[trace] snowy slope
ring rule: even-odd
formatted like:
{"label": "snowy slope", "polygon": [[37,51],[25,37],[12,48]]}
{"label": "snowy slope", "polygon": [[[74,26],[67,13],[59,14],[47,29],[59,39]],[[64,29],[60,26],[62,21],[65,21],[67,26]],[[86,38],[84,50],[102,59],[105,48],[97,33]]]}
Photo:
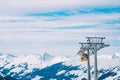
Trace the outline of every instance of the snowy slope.
{"label": "snowy slope", "polygon": [[69,58],[64,57],[54,56],[49,55],[48,53],[45,53],[41,55],[29,55],[25,56],[25,55],[14,57],[9,54],[10,55],[0,55],[0,71],[6,74],[7,75],[9,75],[18,79],[23,78],[23,76],[27,74],[32,73],[34,69],[42,69],[57,63],[67,60]]}
{"label": "snowy slope", "polygon": [[18,80],[14,78],[9,76],[10,75],[6,75],[0,72],[0,80]]}
{"label": "snowy slope", "polygon": [[[99,79],[100,80],[120,80],[120,54],[118,53],[117,53],[113,55],[102,55],[98,56],[98,71],[99,75],[98,73]],[[73,60],[75,61],[71,60],[73,61],[67,61],[63,63],[64,65],[71,66],[77,66],[78,64],[79,68],[78,70],[74,70],[69,72],[71,74],[75,74],[80,76],[76,79],[79,80],[83,80],[81,79],[86,80],[87,78],[87,63],[85,62],[80,62],[80,59],[79,58],[77,59],[77,58]],[[92,56],[90,57],[91,61],[90,64],[91,62],[91,72],[92,80],[94,80],[94,65],[93,61],[94,63],[93,56]]]}
{"label": "snowy slope", "polygon": [[[11,54],[3,55],[1,53],[0,58],[0,72],[5,73],[3,74],[8,75],[17,79],[22,80],[86,80],[87,78],[87,67],[86,62],[80,62],[80,58],[78,57],[73,58],[69,58],[62,56],[51,56],[50,54],[46,53],[45,53],[41,55],[31,55],[23,56],[25,55],[14,57],[16,56],[9,55]],[[120,54],[118,53],[117,53],[113,55],[99,55],[98,58],[98,69],[99,75],[98,73],[99,79],[100,80],[120,80]],[[94,76],[94,63],[93,56],[91,56],[91,72],[92,80],[93,80]]]}

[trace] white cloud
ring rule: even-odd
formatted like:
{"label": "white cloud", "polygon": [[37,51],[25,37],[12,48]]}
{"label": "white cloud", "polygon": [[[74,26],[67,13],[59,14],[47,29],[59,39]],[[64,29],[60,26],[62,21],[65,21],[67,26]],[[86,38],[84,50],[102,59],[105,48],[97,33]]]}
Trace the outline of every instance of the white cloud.
{"label": "white cloud", "polygon": [[0,2],[1,8],[0,6],[0,11],[1,13],[0,14],[10,14],[8,15],[12,14],[10,15],[15,14],[13,15],[17,14],[26,13],[33,11],[31,12],[40,11],[52,10],[65,9],[70,9],[84,7],[97,7],[95,6],[102,7],[106,7],[104,6],[108,7],[108,6],[110,7],[115,6],[113,7],[118,6],[120,5],[119,0],[88,0],[90,1],[86,0],[58,0],[60,1],[52,0],[47,1],[49,0],[1,0]]}
{"label": "white cloud", "polygon": [[[47,30],[45,31],[53,30],[54,28],[67,27],[82,26],[93,26],[94,29],[97,26],[101,26],[97,28],[99,28],[104,29],[102,28],[106,29],[111,28],[114,26],[112,25],[116,25],[113,27],[119,26],[120,24],[105,24],[106,21],[115,20],[119,18],[118,16],[120,16],[120,14],[116,13],[112,14],[92,14],[80,15],[76,15],[65,17],[58,17],[61,19],[57,19],[54,17],[50,16],[52,17],[25,17],[27,16],[21,17],[1,17],[0,20],[0,31],[32,31],[30,30],[34,31],[37,30],[38,32],[38,30],[42,31]],[[57,20],[52,20],[51,19],[55,19]],[[49,20],[51,20],[50,22]],[[108,25],[110,26],[107,26]]]}
{"label": "white cloud", "polygon": [[[119,5],[119,0],[88,0],[58,0],[60,1],[54,0],[43,0],[45,1],[37,0],[5,0],[1,0],[0,3],[1,7],[0,8],[0,45],[0,51],[6,52],[19,53],[25,53],[23,52],[29,53],[29,50],[32,54],[33,52],[46,51],[50,52],[49,51],[54,54],[63,54],[67,53],[66,55],[72,54],[76,54],[79,41],[84,41],[84,37],[89,36],[104,36],[111,40],[120,38],[119,34],[120,30],[119,29],[120,24],[119,23],[111,24],[107,24],[105,23],[106,21],[119,20],[120,16],[119,12],[107,13],[106,14],[102,13],[102,14],[98,12],[97,14],[94,13],[80,14],[78,9],[81,8],[91,7],[96,8],[97,6],[102,7],[115,7]],[[30,14],[32,11],[32,13],[45,11],[50,10],[50,11],[55,10],[59,11],[61,9],[71,9],[71,14],[73,8],[73,14],[75,10],[75,15],[65,16],[37,16],[39,17],[31,16],[25,16],[26,13]],[[81,28],[73,28],[69,29],[70,27],[74,27],[77,26],[81,26]],[[86,28],[82,27],[84,26],[88,26]],[[14,16],[10,16],[11,14]],[[8,15],[10,15],[9,16],[5,16]],[[63,29],[61,29],[59,28],[63,28]],[[66,29],[64,29],[64,28],[68,28]]]}

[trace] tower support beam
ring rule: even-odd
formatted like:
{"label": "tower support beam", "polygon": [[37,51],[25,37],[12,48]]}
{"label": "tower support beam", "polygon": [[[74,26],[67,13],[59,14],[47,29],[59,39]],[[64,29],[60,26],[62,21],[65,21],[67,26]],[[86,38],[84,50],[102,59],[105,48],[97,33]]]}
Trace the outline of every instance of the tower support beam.
{"label": "tower support beam", "polygon": [[87,66],[88,68],[88,80],[91,80],[90,69],[90,59],[89,50],[87,50],[88,56]]}
{"label": "tower support beam", "polygon": [[94,76],[95,80],[98,80],[98,75],[97,62],[97,52],[98,51],[94,50]]}

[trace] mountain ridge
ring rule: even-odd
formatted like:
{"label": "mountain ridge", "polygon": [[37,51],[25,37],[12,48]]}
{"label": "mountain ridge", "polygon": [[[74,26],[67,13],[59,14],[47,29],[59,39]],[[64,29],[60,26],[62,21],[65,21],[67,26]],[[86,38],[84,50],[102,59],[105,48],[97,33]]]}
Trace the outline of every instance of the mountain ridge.
{"label": "mountain ridge", "polygon": [[[43,54],[38,56],[38,55],[17,56],[13,57],[8,55],[0,55],[0,72],[2,72],[6,75],[8,75],[19,80],[36,80],[45,80],[43,79],[50,80],[64,80],[62,79],[68,80],[68,76],[69,78],[69,80],[87,80],[87,67],[86,62],[80,62],[80,58],[79,57],[71,58],[66,57],[62,56],[53,56],[47,53],[45,53]],[[98,55],[98,64],[99,76],[99,80],[105,79],[106,80],[119,80],[120,78],[120,64],[119,66],[120,58],[120,54],[118,53],[116,53],[112,55]],[[94,70],[93,56],[91,56],[91,73],[93,76]],[[92,75],[92,79],[94,78]]]}

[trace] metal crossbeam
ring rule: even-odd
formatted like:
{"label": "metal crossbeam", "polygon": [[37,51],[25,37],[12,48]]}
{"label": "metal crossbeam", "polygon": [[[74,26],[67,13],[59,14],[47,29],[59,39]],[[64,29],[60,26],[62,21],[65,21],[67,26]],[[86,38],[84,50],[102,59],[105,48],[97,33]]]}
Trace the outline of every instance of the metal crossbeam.
{"label": "metal crossbeam", "polygon": [[101,39],[105,39],[105,37],[85,37],[88,38],[96,38]]}

